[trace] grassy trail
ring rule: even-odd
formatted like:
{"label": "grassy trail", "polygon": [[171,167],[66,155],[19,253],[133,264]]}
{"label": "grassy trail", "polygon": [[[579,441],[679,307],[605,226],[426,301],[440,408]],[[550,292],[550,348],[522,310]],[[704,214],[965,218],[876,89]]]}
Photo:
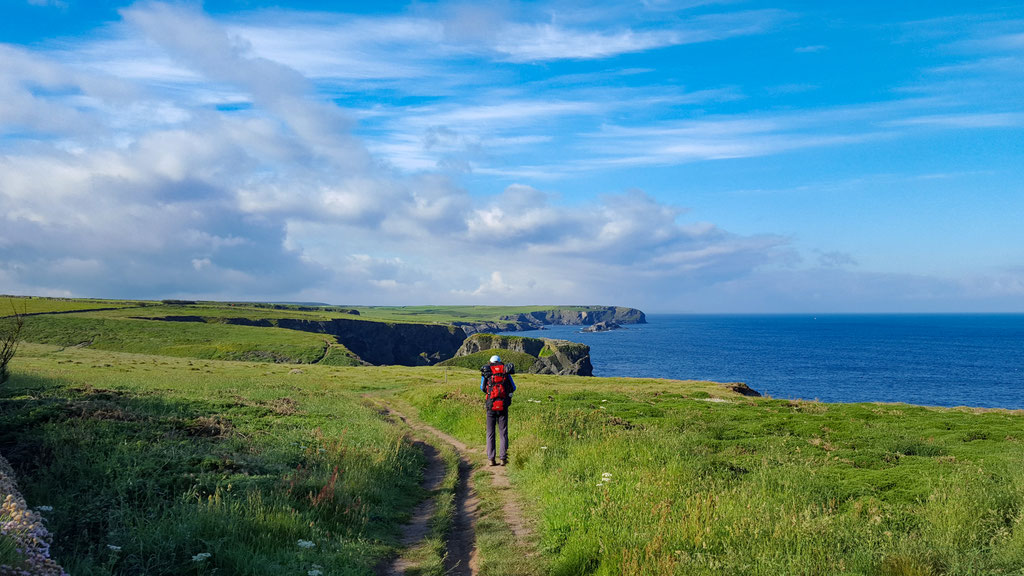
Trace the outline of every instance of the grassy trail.
{"label": "grassy trail", "polygon": [[[450,523],[442,519],[440,523],[449,525],[444,556],[444,574],[455,576],[474,576],[481,574],[533,575],[543,573],[532,526],[519,503],[519,496],[513,491],[504,467],[484,466],[485,456],[479,448],[471,447],[454,437],[407,414],[416,414],[416,408],[393,397],[386,399],[378,396],[371,399],[372,403],[424,438],[430,438],[433,443],[442,444],[455,451],[458,457],[459,479],[455,492]],[[410,567],[410,562],[399,562],[389,571],[377,574],[401,574],[397,566]],[[509,563],[509,558],[516,558],[516,564]]]}

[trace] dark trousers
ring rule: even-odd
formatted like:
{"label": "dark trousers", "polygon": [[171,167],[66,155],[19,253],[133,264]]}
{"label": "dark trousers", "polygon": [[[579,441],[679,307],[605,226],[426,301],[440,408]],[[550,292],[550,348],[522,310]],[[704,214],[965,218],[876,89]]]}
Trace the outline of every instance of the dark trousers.
{"label": "dark trousers", "polygon": [[501,450],[500,455],[502,460],[507,459],[508,439],[508,410],[498,411],[486,410],[486,430],[487,456],[489,460],[494,460],[496,456],[495,441],[495,424],[501,437]]}

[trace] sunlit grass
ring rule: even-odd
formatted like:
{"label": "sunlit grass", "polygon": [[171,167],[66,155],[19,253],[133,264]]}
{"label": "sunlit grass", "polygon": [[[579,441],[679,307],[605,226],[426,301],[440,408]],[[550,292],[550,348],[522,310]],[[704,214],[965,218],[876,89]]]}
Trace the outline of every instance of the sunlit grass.
{"label": "sunlit grass", "polygon": [[[707,384],[596,379],[589,381],[521,376],[511,421],[513,479],[528,501],[538,502],[542,550],[550,557],[553,574],[841,574],[1010,574],[1024,567],[1024,468],[1024,418],[1019,413],[939,410],[903,405],[837,405],[742,398]],[[404,393],[428,420],[469,441],[479,441],[484,419],[475,388],[467,383],[457,392],[432,385]]]}
{"label": "sunlit grass", "polygon": [[269,362],[314,363],[325,357],[329,346],[340,350],[330,355],[338,360],[347,355],[332,336],[283,329],[198,322],[170,322],[125,318],[116,319],[76,314],[74,315],[34,316],[26,318],[22,336],[26,341],[61,346],[82,346],[102,350],[205,359],[262,361]]}

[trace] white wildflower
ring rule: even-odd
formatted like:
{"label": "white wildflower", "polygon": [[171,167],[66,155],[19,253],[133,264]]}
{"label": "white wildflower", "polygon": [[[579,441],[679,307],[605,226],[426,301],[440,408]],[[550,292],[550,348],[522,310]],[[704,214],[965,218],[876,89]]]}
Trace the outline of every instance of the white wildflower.
{"label": "white wildflower", "polygon": [[541,446],[540,449],[542,450],[546,450],[549,448],[546,446]]}
{"label": "white wildflower", "polygon": [[121,551],[122,547],[117,545],[109,544],[106,547],[112,551],[116,552]]}
{"label": "white wildflower", "polygon": [[307,572],[307,576],[322,576],[323,572],[321,570],[317,569],[312,569]]}
{"label": "white wildflower", "polygon": [[38,511],[43,512],[48,512],[53,511],[53,507],[51,506],[45,505],[41,505],[36,508]]}
{"label": "white wildflower", "polygon": [[315,547],[315,543],[309,540],[304,540],[300,539],[299,541],[298,539],[297,545],[302,548],[309,549]]}
{"label": "white wildflower", "polygon": [[193,556],[192,559],[193,562],[202,562],[206,560],[212,556],[212,554],[208,552],[202,552]]}

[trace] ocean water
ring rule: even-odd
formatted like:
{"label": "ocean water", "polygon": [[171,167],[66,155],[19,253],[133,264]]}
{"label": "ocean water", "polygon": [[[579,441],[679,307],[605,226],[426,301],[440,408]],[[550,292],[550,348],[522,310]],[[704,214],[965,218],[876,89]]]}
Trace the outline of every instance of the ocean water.
{"label": "ocean water", "polygon": [[935,406],[962,406],[1024,409],[1024,315],[775,315],[753,316],[731,315],[650,315],[646,325],[629,325],[620,330],[603,333],[582,333],[577,326],[547,326],[544,330],[509,333],[526,336],[568,339],[590,345],[595,376],[657,377],[746,383],[757,391],[778,398],[818,400],[829,402],[899,402]]}

